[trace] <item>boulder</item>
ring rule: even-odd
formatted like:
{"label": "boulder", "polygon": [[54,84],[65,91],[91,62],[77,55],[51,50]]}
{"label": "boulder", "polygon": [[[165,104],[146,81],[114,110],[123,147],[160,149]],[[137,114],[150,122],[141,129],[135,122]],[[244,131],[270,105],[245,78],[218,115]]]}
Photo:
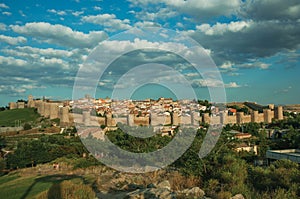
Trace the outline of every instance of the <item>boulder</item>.
{"label": "boulder", "polygon": [[125,198],[128,199],[175,199],[176,197],[176,195],[169,190],[168,189],[154,188],[149,188],[145,189],[139,189],[132,192],[127,193]]}
{"label": "boulder", "polygon": [[170,181],[164,180],[166,181],[163,181],[158,184],[157,185],[156,187],[158,188],[171,190],[171,186],[169,182]]}
{"label": "boulder", "polygon": [[243,195],[241,194],[237,194],[234,196],[230,198],[232,199],[245,199]]}
{"label": "boulder", "polygon": [[151,183],[147,185],[147,188],[156,188],[156,185],[152,183]]}
{"label": "boulder", "polygon": [[201,189],[198,187],[194,187],[190,189],[186,189],[181,192],[186,196],[196,198],[201,198],[205,196],[205,192]]}

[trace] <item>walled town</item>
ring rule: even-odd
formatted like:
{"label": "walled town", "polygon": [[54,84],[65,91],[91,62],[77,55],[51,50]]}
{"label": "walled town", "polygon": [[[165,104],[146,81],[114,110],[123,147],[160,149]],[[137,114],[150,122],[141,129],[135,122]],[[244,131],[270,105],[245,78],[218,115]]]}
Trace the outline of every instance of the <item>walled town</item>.
{"label": "walled town", "polygon": [[164,126],[164,131],[168,125],[169,131],[180,125],[187,125],[198,126],[202,123],[220,124],[224,125],[229,124],[262,123],[270,123],[274,120],[283,120],[283,107],[270,104],[264,107],[255,103],[246,102],[245,105],[250,111],[246,114],[233,108],[225,108],[221,111],[218,105],[203,105],[194,100],[173,100],[169,98],[160,98],[156,100],[149,99],[140,101],[128,100],[113,100],[108,98],[104,99],[94,99],[88,96],[84,98],[73,101],[69,100],[63,101],[55,101],[35,99],[30,95],[27,102],[13,102],[9,103],[9,109],[21,109],[25,107],[36,108],[38,113],[43,116],[52,119],[59,118],[61,127],[73,125],[97,126],[104,125],[108,127],[116,127],[119,122],[130,126]]}

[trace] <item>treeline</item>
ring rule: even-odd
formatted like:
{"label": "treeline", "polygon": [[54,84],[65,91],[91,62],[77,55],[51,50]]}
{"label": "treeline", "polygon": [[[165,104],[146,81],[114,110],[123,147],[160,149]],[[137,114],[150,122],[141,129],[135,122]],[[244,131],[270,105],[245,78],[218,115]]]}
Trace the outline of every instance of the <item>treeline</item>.
{"label": "treeline", "polygon": [[25,139],[18,141],[16,149],[13,153],[9,153],[6,157],[6,167],[9,169],[13,169],[34,166],[37,164],[41,164],[50,162],[58,158],[63,157],[76,157],[74,158],[82,157],[82,153],[88,153],[84,146],[82,144],[79,137],[70,137],[67,139],[62,135],[43,135],[39,138],[35,139]]}
{"label": "treeline", "polygon": [[[253,153],[247,152],[235,152],[233,144],[239,142],[235,140],[228,140],[228,135],[224,132],[221,136],[218,142],[211,153],[206,157],[202,159],[199,158],[198,154],[203,142],[206,131],[200,128],[192,144],[184,154],[169,167],[178,170],[186,176],[197,177],[200,183],[199,186],[204,188],[207,194],[213,198],[221,199],[229,198],[235,194],[241,193],[247,198],[300,198],[300,174],[299,165],[288,160],[277,161],[266,167],[255,167],[253,163],[255,159],[260,158]],[[134,137],[118,130],[108,133],[109,139],[115,144],[126,150],[138,153],[151,152],[159,149],[168,144],[172,140],[167,137],[154,137],[143,139]],[[272,148],[272,141],[266,139],[263,134],[256,132],[258,139],[253,140],[258,144],[260,153],[264,156],[267,149]],[[260,124],[249,124],[246,129],[253,132],[261,128]]]}

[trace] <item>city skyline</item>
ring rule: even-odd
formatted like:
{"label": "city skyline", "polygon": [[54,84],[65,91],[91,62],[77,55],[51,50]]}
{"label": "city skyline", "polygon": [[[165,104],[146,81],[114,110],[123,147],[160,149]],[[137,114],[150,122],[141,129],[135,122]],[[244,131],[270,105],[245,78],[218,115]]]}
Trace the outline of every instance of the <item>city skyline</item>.
{"label": "city skyline", "polygon": [[[5,0],[0,3],[0,69],[1,73],[0,82],[0,106],[6,106],[9,102],[27,98],[30,93],[36,98],[46,97],[52,99],[71,99],[75,77],[79,69],[96,46],[107,39],[133,28],[150,27],[159,27],[172,30],[176,32],[190,37],[200,44],[215,63],[222,77],[223,82],[216,81],[212,78],[205,81],[195,77],[194,71],[186,70],[187,66],[182,60],[170,53],[160,54],[156,52],[133,52],[130,56],[135,58],[134,62],[130,59],[123,59],[115,63],[115,68],[107,72],[107,78],[99,83],[96,98],[111,96],[114,81],[122,75],[122,69],[134,63],[147,63],[156,62],[175,67],[184,72],[194,89],[198,99],[210,99],[207,87],[217,87],[221,85],[225,88],[227,101],[251,101],[263,104],[299,104],[300,90],[299,68],[300,20],[300,3],[295,0],[287,2],[261,0],[248,1],[233,0],[227,1],[185,0],[158,0],[154,1],[144,0],[131,0],[114,2],[102,0],[81,1],[77,0],[60,1],[11,1]],[[169,97],[174,97],[172,90],[153,84],[138,87],[133,95],[134,99]],[[114,43],[114,47],[118,46],[125,48],[134,43],[132,41],[128,43]]]}

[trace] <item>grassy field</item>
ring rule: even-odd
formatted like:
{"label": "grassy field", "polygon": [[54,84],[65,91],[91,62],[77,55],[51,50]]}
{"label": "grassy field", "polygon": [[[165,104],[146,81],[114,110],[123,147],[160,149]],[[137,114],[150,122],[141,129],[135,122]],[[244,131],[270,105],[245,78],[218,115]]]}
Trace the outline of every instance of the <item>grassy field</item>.
{"label": "grassy field", "polygon": [[32,108],[26,108],[24,109],[17,109],[1,111],[0,114],[0,127],[15,126],[16,122],[16,121],[20,120],[22,125],[27,122],[34,121],[39,117],[39,114],[35,112],[36,111]]}
{"label": "grassy field", "polygon": [[[7,199],[14,199],[18,198],[20,199],[47,198],[51,195],[63,195],[65,190],[62,190],[65,182],[69,182],[69,187],[72,191],[70,192],[77,191],[73,188],[82,189],[88,188],[93,195],[93,191],[91,191],[90,185],[84,185],[83,181],[84,181],[83,177],[75,175],[71,175],[57,174],[42,176],[35,176],[21,177],[16,173],[0,177],[0,197]],[[55,198],[67,198],[65,197],[52,197]]]}

